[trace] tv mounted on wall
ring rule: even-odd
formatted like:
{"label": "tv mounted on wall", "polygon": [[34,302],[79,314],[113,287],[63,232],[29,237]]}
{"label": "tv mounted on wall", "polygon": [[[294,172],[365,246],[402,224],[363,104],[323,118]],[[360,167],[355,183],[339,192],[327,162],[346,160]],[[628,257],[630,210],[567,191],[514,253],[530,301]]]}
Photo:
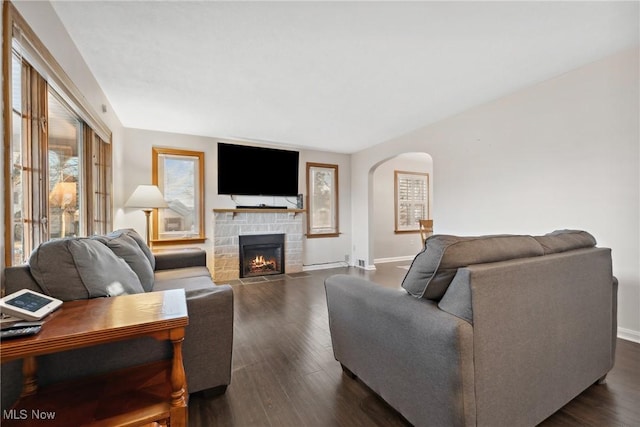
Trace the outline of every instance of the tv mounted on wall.
{"label": "tv mounted on wall", "polygon": [[295,151],[222,143],[218,143],[218,194],[233,195],[268,196],[278,196],[295,197],[298,193],[299,152]]}

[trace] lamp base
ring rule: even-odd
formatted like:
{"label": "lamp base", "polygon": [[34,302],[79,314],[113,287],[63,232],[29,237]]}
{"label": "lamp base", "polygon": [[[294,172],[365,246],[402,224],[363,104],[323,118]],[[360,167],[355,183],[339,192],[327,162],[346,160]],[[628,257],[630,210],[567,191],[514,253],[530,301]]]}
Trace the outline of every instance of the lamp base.
{"label": "lamp base", "polygon": [[150,215],[152,211],[151,209],[143,209],[144,214],[145,212],[146,220],[146,243],[149,248],[151,248],[150,237]]}

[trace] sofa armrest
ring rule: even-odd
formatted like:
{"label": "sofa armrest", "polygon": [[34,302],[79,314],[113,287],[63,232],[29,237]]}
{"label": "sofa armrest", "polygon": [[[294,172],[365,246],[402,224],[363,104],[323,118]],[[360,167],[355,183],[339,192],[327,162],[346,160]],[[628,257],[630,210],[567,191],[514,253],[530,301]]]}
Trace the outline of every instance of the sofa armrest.
{"label": "sofa armrest", "polygon": [[187,307],[189,315],[189,324],[186,329],[183,347],[183,354],[187,378],[189,393],[230,384],[233,341],[233,327],[234,311],[232,286],[228,285],[218,285],[204,289],[186,290]]}
{"label": "sofa armrest", "polygon": [[439,309],[433,301],[411,297],[403,290],[386,288],[359,277],[346,275],[334,275],[325,280],[330,331],[335,358],[408,419],[412,424],[428,418],[433,425],[475,425],[475,409],[473,405],[473,330],[469,323]]}
{"label": "sofa armrest", "polygon": [[614,352],[615,284],[613,280],[610,250],[605,248],[588,248],[537,257],[470,266],[459,270],[456,278],[452,286],[466,284],[471,301],[471,309],[473,318],[475,382],[479,425],[535,425],[557,410],[608,372],[614,364]]}
{"label": "sofa armrest", "polygon": [[206,251],[197,249],[199,250],[180,250],[178,251],[154,254],[156,266],[155,267],[155,271],[189,267],[206,266]]}
{"label": "sofa armrest", "polygon": [[8,267],[4,270],[4,290],[6,296],[22,289],[27,289],[42,293],[44,293],[31,274],[29,266],[25,264],[23,265]]}

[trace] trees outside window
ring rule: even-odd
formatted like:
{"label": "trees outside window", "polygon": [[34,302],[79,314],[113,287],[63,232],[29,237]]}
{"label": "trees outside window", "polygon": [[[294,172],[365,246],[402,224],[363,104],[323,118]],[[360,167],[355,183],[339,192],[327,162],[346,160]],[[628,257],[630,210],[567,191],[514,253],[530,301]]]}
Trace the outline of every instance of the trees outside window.
{"label": "trees outside window", "polygon": [[307,238],[322,237],[339,237],[338,205],[338,165],[317,163],[307,163],[306,174],[308,203],[307,204]]}
{"label": "trees outside window", "polygon": [[3,171],[7,190],[4,195],[5,209],[5,266],[23,264],[36,246],[51,239],[88,235],[110,231],[112,227],[111,172],[111,132],[86,105],[74,85],[10,2],[3,2],[3,102],[11,108],[4,109],[4,164]]}

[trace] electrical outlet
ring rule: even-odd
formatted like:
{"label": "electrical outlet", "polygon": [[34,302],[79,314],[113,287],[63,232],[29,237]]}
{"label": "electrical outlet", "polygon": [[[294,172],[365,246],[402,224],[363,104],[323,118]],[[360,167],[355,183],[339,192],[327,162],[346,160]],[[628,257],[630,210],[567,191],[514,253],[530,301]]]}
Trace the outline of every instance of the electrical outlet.
{"label": "electrical outlet", "polygon": [[358,266],[361,267],[365,267],[365,261],[363,259],[359,259],[358,262]]}

